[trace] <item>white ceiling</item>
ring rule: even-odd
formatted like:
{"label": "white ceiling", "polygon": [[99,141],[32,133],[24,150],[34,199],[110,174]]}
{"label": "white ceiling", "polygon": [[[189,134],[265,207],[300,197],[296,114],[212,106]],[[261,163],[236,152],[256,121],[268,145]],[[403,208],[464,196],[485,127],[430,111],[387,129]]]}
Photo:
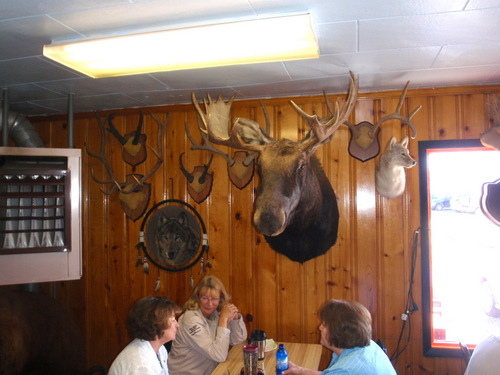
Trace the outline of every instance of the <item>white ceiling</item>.
{"label": "white ceiling", "polygon": [[[74,93],[74,112],[188,103],[193,90],[200,98],[208,92],[215,97],[221,92],[226,98],[233,94],[239,99],[322,94],[322,90],[332,93],[346,92],[348,88],[348,71],[352,70],[359,78],[360,92],[401,90],[409,79],[411,88],[500,83],[500,0],[0,0],[0,87],[7,88],[10,110],[27,115],[45,115],[67,113],[68,93]],[[42,56],[43,45],[59,40],[115,35],[148,30],[158,27],[164,29],[286,14],[294,12],[310,12],[321,52],[319,59],[191,70],[99,79],[92,79],[48,60]],[[211,42],[200,39],[199,44]],[[185,48],[196,49],[196,44]]]}

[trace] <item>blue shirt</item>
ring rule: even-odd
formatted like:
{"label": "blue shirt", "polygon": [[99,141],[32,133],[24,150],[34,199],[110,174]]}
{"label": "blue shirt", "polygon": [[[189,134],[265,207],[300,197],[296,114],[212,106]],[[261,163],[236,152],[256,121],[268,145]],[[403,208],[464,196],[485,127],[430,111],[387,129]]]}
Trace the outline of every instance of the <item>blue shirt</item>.
{"label": "blue shirt", "polygon": [[344,349],[340,356],[334,353],[333,354],[329,367],[322,372],[323,375],[337,374],[354,375],[396,375],[395,370],[390,361],[387,355],[375,342],[371,340],[368,346]]}

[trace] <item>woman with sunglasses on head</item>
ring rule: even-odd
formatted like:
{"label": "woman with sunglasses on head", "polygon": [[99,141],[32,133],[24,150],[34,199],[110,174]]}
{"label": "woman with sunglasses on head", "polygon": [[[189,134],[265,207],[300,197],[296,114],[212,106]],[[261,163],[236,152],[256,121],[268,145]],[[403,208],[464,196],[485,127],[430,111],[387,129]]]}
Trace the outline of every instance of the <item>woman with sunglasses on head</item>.
{"label": "woman with sunglasses on head", "polygon": [[220,279],[210,274],[202,278],[183,307],[184,311],[179,320],[179,329],[171,350],[168,361],[170,375],[208,375],[214,370],[218,363],[223,362],[227,359],[229,347],[244,342],[247,338],[247,331],[243,319],[236,306],[230,302],[230,297]]}

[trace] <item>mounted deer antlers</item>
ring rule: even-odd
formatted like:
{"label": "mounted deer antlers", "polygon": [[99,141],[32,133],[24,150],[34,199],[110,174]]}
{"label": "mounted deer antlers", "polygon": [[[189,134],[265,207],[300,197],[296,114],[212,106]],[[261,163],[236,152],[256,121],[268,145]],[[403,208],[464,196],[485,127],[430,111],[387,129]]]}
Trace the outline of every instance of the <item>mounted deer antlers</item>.
{"label": "mounted deer antlers", "polygon": [[[167,114],[167,119],[163,123],[157,118],[155,114],[150,112],[151,115],[158,125],[158,130],[157,143],[158,151],[148,145],[151,151],[155,154],[158,159],[156,163],[146,175],[134,174],[128,174],[125,181],[119,181],[116,177],[110,164],[106,158],[105,154],[106,134],[105,129],[106,120],[111,123],[109,117],[105,119],[101,120],[96,112],[96,116],[101,135],[100,149],[99,153],[94,153],[89,150],[85,143],[85,147],[88,155],[100,160],[103,164],[109,178],[105,180],[98,179],[92,170],[91,175],[92,179],[100,184],[105,185],[114,184],[109,190],[101,189],[104,194],[109,195],[113,194],[117,190],[119,190],[119,198],[123,208],[128,217],[135,221],[143,214],[149,202],[150,192],[150,186],[146,182],[158,169],[163,162],[162,156],[163,152],[163,136],[170,114]],[[107,129],[111,132],[119,134],[113,125],[111,130]],[[142,126],[142,111],[140,124]],[[139,126],[136,132],[140,132],[140,126]]]}
{"label": "mounted deer antlers", "polygon": [[179,160],[180,168],[182,172],[186,178],[188,182],[188,192],[193,199],[198,203],[203,202],[208,196],[210,194],[213,182],[213,175],[208,172],[213,159],[213,155],[212,153],[208,163],[201,166],[195,166],[193,172],[189,173],[185,168],[183,164],[182,159],[184,153],[180,153]]}
{"label": "mounted deer antlers", "polygon": [[108,115],[107,120],[110,127],[106,129],[123,145],[122,154],[122,159],[127,163],[133,166],[139,165],[146,160],[147,156],[146,148],[145,144],[147,136],[141,133],[143,122],[143,113],[139,109],[140,117],[139,122],[136,130],[122,136],[115,127],[112,121],[115,114],[113,113]]}
{"label": "mounted deer antlers", "polygon": [[420,105],[411,112],[409,116],[405,117],[400,114],[400,112],[410,81],[408,81],[404,88],[398,104],[394,113],[383,117],[374,124],[367,121],[363,121],[355,125],[346,120],[344,124],[348,126],[351,132],[351,138],[349,146],[349,153],[354,157],[364,162],[378,155],[380,148],[377,136],[381,125],[385,122],[393,119],[397,119],[408,125],[412,129],[413,135],[411,138],[414,139],[417,133],[416,129],[410,119],[419,111],[422,106]]}

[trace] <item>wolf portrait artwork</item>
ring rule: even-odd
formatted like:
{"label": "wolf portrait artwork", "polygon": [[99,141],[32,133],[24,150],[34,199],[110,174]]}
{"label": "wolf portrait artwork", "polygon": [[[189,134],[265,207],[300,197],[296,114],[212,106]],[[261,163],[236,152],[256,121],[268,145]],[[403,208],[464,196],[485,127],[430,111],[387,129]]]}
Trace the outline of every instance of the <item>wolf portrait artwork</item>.
{"label": "wolf portrait artwork", "polygon": [[194,216],[189,212],[180,207],[172,206],[168,206],[159,210],[152,216],[146,232],[150,253],[159,261],[167,265],[175,266],[185,264],[197,254],[201,239],[201,235],[198,224]]}

